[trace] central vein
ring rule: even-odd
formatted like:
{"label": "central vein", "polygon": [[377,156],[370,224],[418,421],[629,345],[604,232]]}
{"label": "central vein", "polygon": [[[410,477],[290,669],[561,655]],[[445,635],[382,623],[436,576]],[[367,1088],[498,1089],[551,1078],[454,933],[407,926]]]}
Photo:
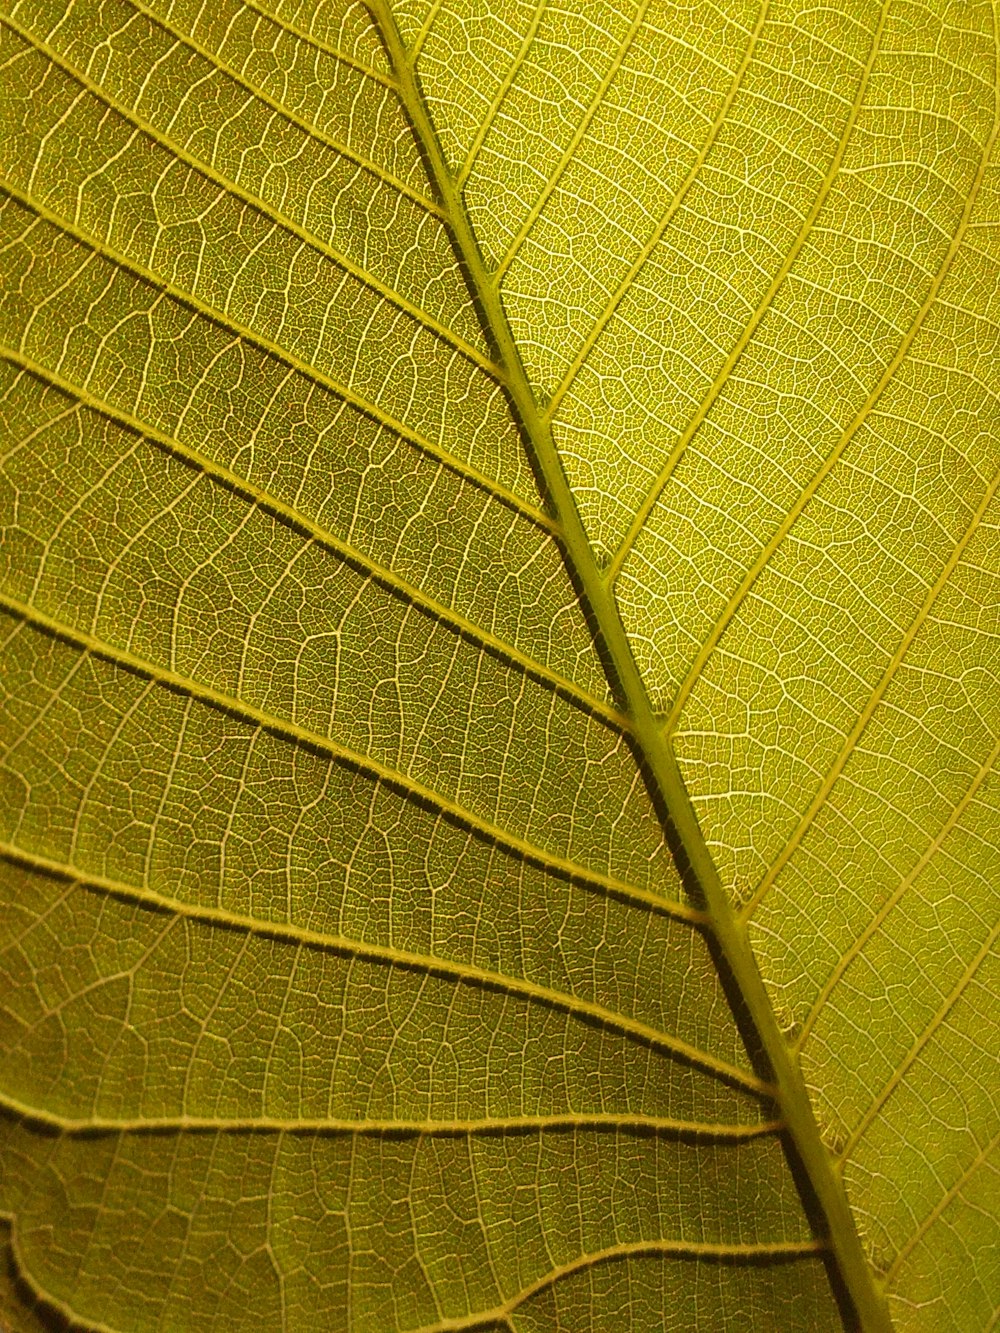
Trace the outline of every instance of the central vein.
{"label": "central vein", "polygon": [[510,402],[547,502],[559,525],[559,534],[572,575],[587,603],[608,677],[632,723],[632,734],[646,781],[691,897],[705,912],[742,1009],[748,1044],[760,1052],[761,1075],[775,1085],[777,1106],[788,1131],[801,1170],[820,1211],[831,1250],[864,1333],[890,1333],[891,1325],[882,1292],[876,1288],[844,1191],[822,1141],[801,1072],[783,1036],[755,962],[744,927],[736,917],[703,836],[673,754],[654,715],[611,591],[597,564],[552,437],[550,426],[532,390],[499,297],[494,275],[487,271],[455,180],[444,157],[410,59],[386,0],[372,0],[372,7],[397,77],[401,96],[445,211],[453,239],[488,337],[506,374]]}

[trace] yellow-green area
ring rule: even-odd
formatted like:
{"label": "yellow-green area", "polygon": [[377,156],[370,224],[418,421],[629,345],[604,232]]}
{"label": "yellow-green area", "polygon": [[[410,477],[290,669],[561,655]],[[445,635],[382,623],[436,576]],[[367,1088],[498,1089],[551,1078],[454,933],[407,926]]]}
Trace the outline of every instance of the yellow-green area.
{"label": "yellow-green area", "polygon": [[0,1324],[104,1330],[587,1333],[988,1330],[1000,1317],[997,1096],[1000,683],[1000,10],[993,0],[804,5],[553,0],[1,0],[0,48]]}

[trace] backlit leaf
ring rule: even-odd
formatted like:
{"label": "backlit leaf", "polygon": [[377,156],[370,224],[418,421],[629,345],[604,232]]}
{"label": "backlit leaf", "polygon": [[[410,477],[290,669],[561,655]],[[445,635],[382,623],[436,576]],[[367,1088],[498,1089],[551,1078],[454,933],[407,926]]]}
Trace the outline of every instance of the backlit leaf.
{"label": "backlit leaf", "polygon": [[718,4],[398,0],[388,3],[4,0],[0,40],[0,507],[0,877],[3,900],[0,1210],[10,1223],[0,1313],[14,1328],[351,1330],[986,1329],[997,1320],[997,914],[1000,716],[998,21],[995,3]]}

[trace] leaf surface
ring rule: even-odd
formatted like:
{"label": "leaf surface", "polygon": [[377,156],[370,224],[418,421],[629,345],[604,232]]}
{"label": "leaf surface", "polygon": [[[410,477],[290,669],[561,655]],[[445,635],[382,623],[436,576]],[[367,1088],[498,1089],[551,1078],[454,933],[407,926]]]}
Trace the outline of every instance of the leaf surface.
{"label": "leaf surface", "polygon": [[799,7],[401,3],[388,6],[6,2],[2,32],[3,724],[3,1179],[18,1275],[0,1311],[30,1297],[90,1328],[349,1329],[888,1328],[920,1329],[987,1328],[997,1312],[996,1057],[983,1026],[996,1013],[997,827],[997,14],[994,5]]}

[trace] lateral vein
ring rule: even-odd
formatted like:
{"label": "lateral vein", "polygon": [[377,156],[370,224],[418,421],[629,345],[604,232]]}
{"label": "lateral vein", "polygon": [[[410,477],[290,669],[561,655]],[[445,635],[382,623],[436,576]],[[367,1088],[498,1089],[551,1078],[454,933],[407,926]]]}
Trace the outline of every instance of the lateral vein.
{"label": "lateral vein", "polygon": [[287,719],[280,718],[251,703],[190,678],[67,624],[0,590],[0,606],[21,621],[127,671],[242,720],[260,730],[344,764],[398,792],[411,801],[429,806],[446,820],[536,866],[573,882],[597,887],[659,913],[698,927],[704,924],[705,916],[700,911],[590,868],[542,848],[478,816],[463,805],[390,766]]}
{"label": "lateral vein", "polygon": [[1000,737],[998,737],[987,757],[935,836],[908,873],[901,878],[897,887],[873,916],[865,928],[838,962],[814,1002],[795,1043],[795,1048],[799,1053],[804,1049],[815,1024],[834,991],[853,961],[859,957],[868,941],[875,935],[891,912],[941,849],[982,786],[993,771],[1000,756]]}
{"label": "lateral vein", "polygon": [[269,223],[293,236],[304,245],[324,258],[477,365],[494,380],[501,378],[501,372],[489,356],[450,329],[433,315],[415,304],[390,285],[324,241],[307,227],[288,216],[256,194],[226,176],[204,159],[193,154],[139,113],[97,85],[85,74],[46,43],[12,19],[5,19],[7,25],[94,98],[194,172],[211,182],[225,195],[239,200]]}
{"label": "lateral vein", "polygon": [[[199,54],[227,77],[247,90],[255,98],[302,130],[309,138],[356,163],[360,167],[435,216],[442,217],[444,212],[439,204],[416,188],[361,153],[346,142],[333,137],[269,94],[209,48],[189,34],[184,34],[143,0],[127,0],[131,7],[176,40],[179,44]],[[398,91],[392,81],[386,85],[393,91]]]}
{"label": "lateral vein", "polygon": [[874,387],[808,484],[803,489],[775,532],[762,549],[702,644],[675,697],[664,725],[668,734],[675,729],[684,706],[705,665],[752,588],[836,464],[841,458],[904,362],[927,317],[937,301],[942,287],[967,233],[997,135],[997,122],[995,122],[953,237],[920,307]]}
{"label": "lateral vein", "polygon": [[873,1099],[850,1137],[839,1158],[839,1165],[842,1170],[876,1118],[928,1043],[936,1033],[982,964],[991,954],[1000,934],[1000,921],[991,930],[950,991],[886,1083]]}
{"label": "lateral vein", "polygon": [[473,169],[475,162],[503,101],[509,91],[533,43],[549,0],[536,0],[534,10],[518,51],[509,66],[493,97],[491,103],[478,127],[467,154],[455,179],[458,189],[463,190]]}
{"label": "lateral vein", "polygon": [[626,294],[662,239],[687,194],[696,181],[723,126],[751,61],[769,9],[770,0],[763,0],[741,62],[702,146],[684,180],[673,195],[653,232],[631,265],[628,272],[592,326],[562,380],[551,396],[544,414],[547,419],[554,420],[560,404]]}
{"label": "lateral vein", "polygon": [[656,1257],[674,1257],[712,1262],[741,1261],[748,1263],[793,1261],[822,1255],[828,1248],[826,1242],[814,1239],[753,1244],[699,1242],[665,1238],[657,1240],[622,1243],[588,1254],[554,1268],[510,1297],[506,1302],[489,1310],[441,1320],[433,1324],[421,1326],[415,1333],[462,1333],[466,1330],[485,1329],[501,1320],[512,1330],[510,1318],[518,1308],[566,1278],[603,1264],[635,1258]]}
{"label": "lateral vein", "polygon": [[880,44],[889,6],[888,0],[884,0],[863,71],[837,147],[826,174],[796,236],[767,289],[728,355],[695,413],[685,428],[652,486],[644,498],[623,540],[608,567],[606,577],[610,586],[615,583],[627,556],[677,465],[728,381],[731,373],[756,331],[795,262],[823,207],[836,179],[863,103]]}
{"label": "lateral vein", "polygon": [[0,856],[34,871],[67,881],[83,890],[103,894],[169,914],[178,919],[239,930],[248,935],[284,940],[297,945],[446,979],[456,982],[493,990],[567,1014],[576,1021],[591,1022],[668,1057],[679,1059],[713,1078],[748,1091],[756,1097],[768,1097],[770,1085],[748,1072],[646,1023],[609,1009],[601,1004],[521,978],[440,957],[323,933],[301,926],[251,917],[225,909],[190,903],[152,890],[75,869],[46,857],[0,842]]}
{"label": "lateral vein", "polygon": [[776,1135],[782,1131],[782,1122],[773,1120],[745,1124],[689,1121],[639,1114],[591,1113],[486,1117],[477,1119],[366,1119],[257,1116],[210,1117],[187,1115],[140,1117],[66,1116],[0,1092],[0,1107],[28,1123],[34,1123],[68,1137],[119,1134],[202,1133],[339,1137],[473,1138],[586,1132],[675,1138],[697,1142],[739,1142]]}
{"label": "lateral vein", "polygon": [[265,7],[256,0],[241,0],[243,7],[257,13],[266,22],[294,37],[305,45],[322,52],[355,69],[367,77],[392,89],[397,89],[397,84],[390,74],[373,68],[354,56],[281,17]]}
{"label": "lateral vein", "polygon": [[20,206],[94,254],[100,256],[193,313],[263,352],[302,377],[330,391],[338,398],[453,472],[467,480],[549,532],[556,533],[559,527],[544,511],[529,503],[516,493],[411,428],[381,407],[270,339],[159,276],[71,223],[5,180],[0,180],[0,188]]}
{"label": "lateral vein", "polygon": [[797,825],[744,907],[742,914],[744,920],[749,920],[803,840],[836,784],[875,712],[895,678],[921,628],[930,614],[937,599],[945,589],[969,542],[974,535],[1000,487],[1000,470],[985,491],[975,512],[910,623],[880,679],[870,694],[823,780]]}
{"label": "lateral vein", "polygon": [[442,7],[443,0],[431,0],[426,16],[410,50],[410,57],[414,64],[417,62],[424,44],[433,26]]}
{"label": "lateral vein", "polygon": [[444,603],[439,602],[355,546],[343,540],[290,505],[181,440],[112,405],[0,341],[0,358],[59,391],[80,405],[96,413],[210,477],[349,564],[361,569],[371,579],[468,639],[490,651],[620,731],[628,732],[628,719],[614,707]]}
{"label": "lateral vein", "polygon": [[492,286],[498,290],[504,276],[558,184],[602,103],[605,94],[620,70],[623,60],[640,30],[651,0],[640,0],[627,33],[620,43],[608,68],[586,110],[552,173],[548,178],[492,276]]}
{"label": "lateral vein", "polygon": [[983,1165],[1000,1144],[1000,1131],[986,1144],[950,1188],[942,1195],[928,1215],[921,1222],[898,1252],[895,1259],[885,1275],[884,1280],[887,1287],[891,1285],[900,1268],[912,1250],[923,1238],[947,1209],[961,1193],[968,1181]]}

